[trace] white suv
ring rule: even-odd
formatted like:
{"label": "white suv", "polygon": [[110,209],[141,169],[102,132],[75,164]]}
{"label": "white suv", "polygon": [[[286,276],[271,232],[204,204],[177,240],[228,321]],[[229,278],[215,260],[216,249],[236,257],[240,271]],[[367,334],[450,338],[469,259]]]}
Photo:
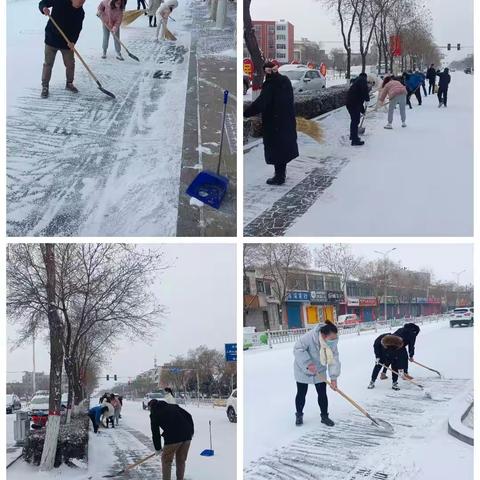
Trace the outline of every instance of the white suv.
{"label": "white suv", "polygon": [[147,393],[143,399],[142,404],[143,411],[144,410],[148,409],[148,403],[153,399],[161,400],[165,398],[165,392],[159,391],[161,392],[155,392]]}
{"label": "white suv", "polygon": [[452,328],[457,325],[460,326],[466,325],[468,327],[473,327],[474,323],[474,307],[466,307],[464,308],[458,308],[454,309],[452,316],[450,320],[450,327]]}
{"label": "white suv", "polygon": [[283,75],[287,76],[290,80],[293,88],[294,94],[306,95],[307,94],[313,94],[326,88],[326,81],[319,71],[314,69],[310,69],[302,65],[287,65],[280,67],[279,72]]}
{"label": "white suv", "polygon": [[237,423],[237,390],[235,389],[230,396],[227,401],[226,408],[227,417],[231,423]]}

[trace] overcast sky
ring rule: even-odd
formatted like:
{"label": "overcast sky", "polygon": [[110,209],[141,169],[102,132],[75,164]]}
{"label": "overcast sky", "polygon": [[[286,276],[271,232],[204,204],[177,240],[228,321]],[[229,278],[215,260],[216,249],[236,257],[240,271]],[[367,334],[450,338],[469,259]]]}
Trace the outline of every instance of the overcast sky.
{"label": "overcast sky", "polygon": [[[112,353],[111,366],[105,369],[105,373],[116,374],[123,377],[134,376],[152,367],[155,355],[159,365],[171,360],[170,355],[183,354],[201,345],[224,350],[224,343],[236,342],[236,266],[234,245],[163,245],[159,247],[166,252],[166,262],[173,266],[161,275],[154,288],[158,300],[168,308],[169,313],[163,321],[163,328],[151,331],[151,345],[139,342],[135,344],[128,342],[118,344],[118,349]],[[30,345],[24,349],[7,352],[8,372],[32,370],[32,349]],[[37,371],[49,372],[49,360],[47,344],[37,344]],[[8,324],[9,344],[15,334],[15,327]],[[6,381],[17,380],[22,375],[9,373]]]}
{"label": "overcast sky", "polygon": [[[295,27],[295,38],[307,37],[311,40],[324,42],[323,46],[328,52],[333,48],[342,48],[340,31],[334,13],[325,8],[321,0],[252,0],[251,12],[253,20],[275,20],[284,19],[290,21]],[[440,45],[461,43],[465,46],[473,46],[473,0],[455,0],[454,2],[446,0],[426,0],[425,2],[432,14],[433,23],[432,27],[436,42]],[[472,51],[471,47],[460,52],[450,52],[448,59],[462,58]]]}
{"label": "overcast sky", "polygon": [[469,245],[457,244],[453,245],[437,244],[374,244],[351,245],[351,249],[354,254],[362,257],[368,260],[383,258],[374,251],[384,252],[396,247],[396,250],[388,255],[391,260],[396,262],[400,261],[402,265],[411,270],[418,270],[427,269],[433,273],[435,281],[456,281],[457,277],[454,272],[466,271],[460,275],[460,284],[466,284],[473,283],[473,247]]}

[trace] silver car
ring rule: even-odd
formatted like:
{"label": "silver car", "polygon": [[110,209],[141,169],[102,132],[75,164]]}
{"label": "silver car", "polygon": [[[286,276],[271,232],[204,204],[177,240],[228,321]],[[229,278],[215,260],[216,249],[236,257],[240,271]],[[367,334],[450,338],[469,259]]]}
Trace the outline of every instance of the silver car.
{"label": "silver car", "polygon": [[306,95],[320,91],[326,87],[326,81],[319,71],[314,69],[309,69],[305,67],[292,68],[289,65],[288,68],[280,68],[279,72],[283,75],[287,76],[290,80],[295,94]]}

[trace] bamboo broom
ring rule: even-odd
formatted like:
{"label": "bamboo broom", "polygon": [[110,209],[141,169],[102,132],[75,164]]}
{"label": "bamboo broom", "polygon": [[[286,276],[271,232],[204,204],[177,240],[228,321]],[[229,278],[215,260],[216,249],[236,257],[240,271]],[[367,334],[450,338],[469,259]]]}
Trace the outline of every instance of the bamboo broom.
{"label": "bamboo broom", "polygon": [[147,13],[147,10],[128,10],[130,11],[125,11],[123,15],[122,24],[123,25],[125,26],[130,24],[135,21],[135,20],[141,16],[143,16],[146,11]]}
{"label": "bamboo broom", "polygon": [[319,143],[324,143],[324,133],[319,123],[312,120],[309,120],[303,117],[296,117],[297,132],[298,131],[310,137]]}

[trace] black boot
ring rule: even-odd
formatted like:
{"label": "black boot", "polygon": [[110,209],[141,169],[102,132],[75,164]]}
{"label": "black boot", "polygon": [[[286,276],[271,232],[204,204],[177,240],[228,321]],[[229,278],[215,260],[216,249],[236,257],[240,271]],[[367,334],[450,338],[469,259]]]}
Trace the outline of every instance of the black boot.
{"label": "black boot", "polygon": [[295,425],[299,426],[303,425],[303,413],[296,413],[296,420]]}
{"label": "black boot", "polygon": [[326,415],[321,415],[321,423],[322,423],[330,427],[332,427],[336,424],[329,418],[328,414]]}
{"label": "black boot", "polygon": [[266,183],[269,185],[275,185],[279,186],[284,184],[286,179],[286,164],[278,164],[280,165],[275,165],[275,173],[274,177],[267,179]]}
{"label": "black boot", "polygon": [[354,146],[362,146],[366,143],[365,142],[358,138],[359,139],[352,140],[351,145]]}

